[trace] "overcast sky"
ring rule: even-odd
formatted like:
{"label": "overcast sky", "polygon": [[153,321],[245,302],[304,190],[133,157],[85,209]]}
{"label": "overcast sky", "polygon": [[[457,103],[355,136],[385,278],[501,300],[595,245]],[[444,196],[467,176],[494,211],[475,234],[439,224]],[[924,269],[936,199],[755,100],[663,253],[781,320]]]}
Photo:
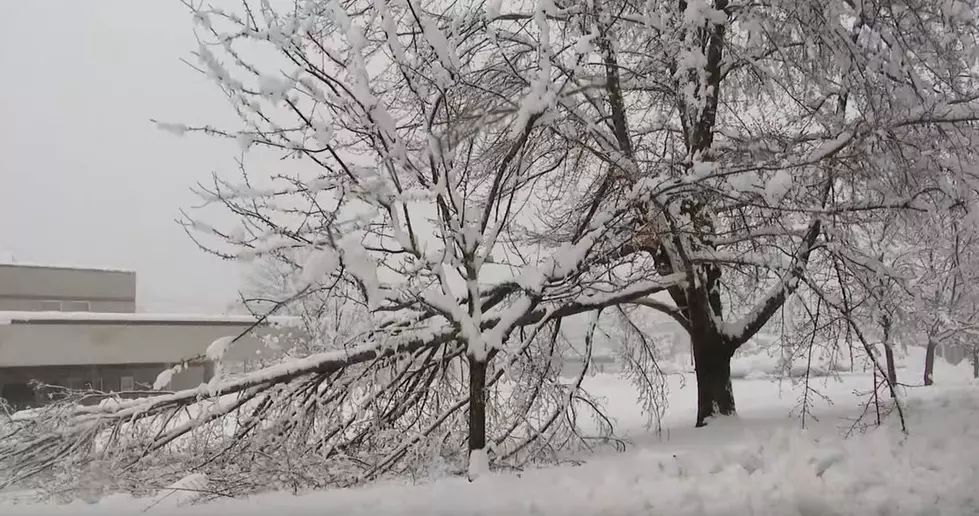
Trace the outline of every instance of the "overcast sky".
{"label": "overcast sky", "polygon": [[177,0],[60,0],[52,1],[5,1],[0,19],[0,71],[4,80],[0,105],[4,130],[0,142],[0,253],[9,252],[20,262],[125,268],[138,272],[138,301],[143,311],[222,311],[235,296],[240,269],[199,251],[174,221],[180,208],[190,207],[197,201],[189,189],[198,181],[207,181],[212,171],[232,172],[236,147],[200,137],[177,137],[156,128],[149,118],[178,122],[223,124],[236,120],[226,101],[212,83],[181,62],[195,45],[190,15]]}

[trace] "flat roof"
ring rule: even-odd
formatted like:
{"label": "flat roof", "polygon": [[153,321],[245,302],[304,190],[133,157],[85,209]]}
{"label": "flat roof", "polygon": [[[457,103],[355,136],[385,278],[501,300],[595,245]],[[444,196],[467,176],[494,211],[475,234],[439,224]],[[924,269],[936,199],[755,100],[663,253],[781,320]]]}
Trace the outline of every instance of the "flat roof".
{"label": "flat roof", "polygon": [[[253,315],[201,314],[135,313],[87,312],[32,311],[0,311],[0,325],[9,324],[112,324],[135,325],[245,325],[257,323],[259,319]],[[297,322],[300,318],[289,316],[270,316],[263,321],[268,324]]]}
{"label": "flat roof", "polygon": [[105,272],[135,274],[137,271],[128,269],[101,267],[85,267],[66,265],[44,264],[31,263],[11,262],[0,261],[0,267],[8,267],[29,268],[40,269],[78,271]]}

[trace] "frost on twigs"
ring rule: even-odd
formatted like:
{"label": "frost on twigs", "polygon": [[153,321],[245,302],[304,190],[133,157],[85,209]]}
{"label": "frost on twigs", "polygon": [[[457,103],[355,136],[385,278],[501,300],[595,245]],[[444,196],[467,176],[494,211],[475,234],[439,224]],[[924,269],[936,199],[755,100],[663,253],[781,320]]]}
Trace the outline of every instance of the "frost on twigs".
{"label": "frost on twigs", "polygon": [[[701,392],[699,421],[734,411],[730,359],[738,348],[765,332],[781,332],[786,356],[819,356],[812,349],[873,357],[884,332],[907,328],[959,331],[937,314],[969,324],[968,301],[945,303],[940,292],[969,290],[971,275],[945,285],[931,269],[966,269],[967,207],[975,207],[977,85],[965,79],[977,68],[972,12],[957,3],[912,2],[909,15],[854,10],[849,2],[781,1],[744,5],[721,0],[628,3],[533,1],[451,7],[425,0],[315,0],[278,10],[269,2],[247,0],[236,11],[202,6],[193,13],[199,43],[192,64],[220,88],[241,120],[239,126],[186,125],[178,131],[235,141],[238,161],[197,186],[204,206],[184,213],[182,226],[202,249],[256,271],[240,307],[257,315],[288,314],[300,318],[303,340],[233,369],[228,363],[205,388],[82,407],[67,399],[14,425],[0,440],[0,484],[47,481],[63,470],[125,467],[130,480],[197,470],[235,495],[262,489],[300,490],[438,471],[458,475],[557,459],[570,449],[614,442],[601,405],[584,388],[599,336],[609,334],[653,427],[662,415],[664,385],[658,363],[663,344],[637,325],[648,312],[666,317],[689,336]],[[888,304],[918,290],[940,299],[916,313]],[[233,215],[233,223],[208,222],[212,208]],[[900,396],[885,370],[879,392]]]}
{"label": "frost on twigs", "polygon": [[163,489],[153,498],[151,503],[144,510],[159,509],[163,507],[174,507],[188,504],[193,502],[198,499],[203,498],[208,492],[208,480],[206,475],[198,473],[194,473],[182,478],[176,482]]}

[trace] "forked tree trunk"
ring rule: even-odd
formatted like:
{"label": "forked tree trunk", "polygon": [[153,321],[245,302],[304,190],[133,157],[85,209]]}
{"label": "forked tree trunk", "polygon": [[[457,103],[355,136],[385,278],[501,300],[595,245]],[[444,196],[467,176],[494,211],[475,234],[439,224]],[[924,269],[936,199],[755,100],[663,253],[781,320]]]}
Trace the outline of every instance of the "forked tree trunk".
{"label": "forked tree trunk", "polygon": [[699,334],[695,333],[690,337],[693,346],[698,398],[698,406],[696,426],[701,427],[706,426],[712,417],[734,415],[736,411],[731,379],[731,353],[726,349],[720,336]]}
{"label": "forked tree trunk", "polygon": [[926,349],[924,369],[924,375],[923,379],[924,385],[929,386],[933,384],[933,374],[934,364],[938,342],[932,338],[929,338]]}
{"label": "forked tree trunk", "polygon": [[468,443],[470,464],[469,479],[472,480],[481,473],[485,466],[486,428],[486,395],[485,390],[487,366],[487,362],[469,354],[470,375],[469,432],[469,439]]}

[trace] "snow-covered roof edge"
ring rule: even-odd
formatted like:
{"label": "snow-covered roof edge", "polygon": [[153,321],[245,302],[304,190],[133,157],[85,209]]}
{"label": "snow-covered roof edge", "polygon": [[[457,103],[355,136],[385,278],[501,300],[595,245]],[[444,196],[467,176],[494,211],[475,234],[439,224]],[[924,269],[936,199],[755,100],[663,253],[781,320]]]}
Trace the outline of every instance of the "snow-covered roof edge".
{"label": "snow-covered roof edge", "polygon": [[39,269],[62,270],[78,271],[101,272],[117,273],[136,274],[136,270],[108,267],[101,267],[79,266],[56,264],[50,264],[28,263],[16,261],[7,261],[0,259],[0,267],[13,267]]}
{"label": "snow-covered roof edge", "polygon": [[[0,324],[22,324],[39,323],[60,324],[73,323],[82,324],[87,323],[110,324],[114,323],[123,324],[149,324],[154,323],[167,324],[255,324],[259,319],[252,315],[202,314],[133,313],[93,312],[23,311],[0,311]],[[264,324],[286,324],[299,321],[297,317],[283,316],[272,316],[265,319]]]}

